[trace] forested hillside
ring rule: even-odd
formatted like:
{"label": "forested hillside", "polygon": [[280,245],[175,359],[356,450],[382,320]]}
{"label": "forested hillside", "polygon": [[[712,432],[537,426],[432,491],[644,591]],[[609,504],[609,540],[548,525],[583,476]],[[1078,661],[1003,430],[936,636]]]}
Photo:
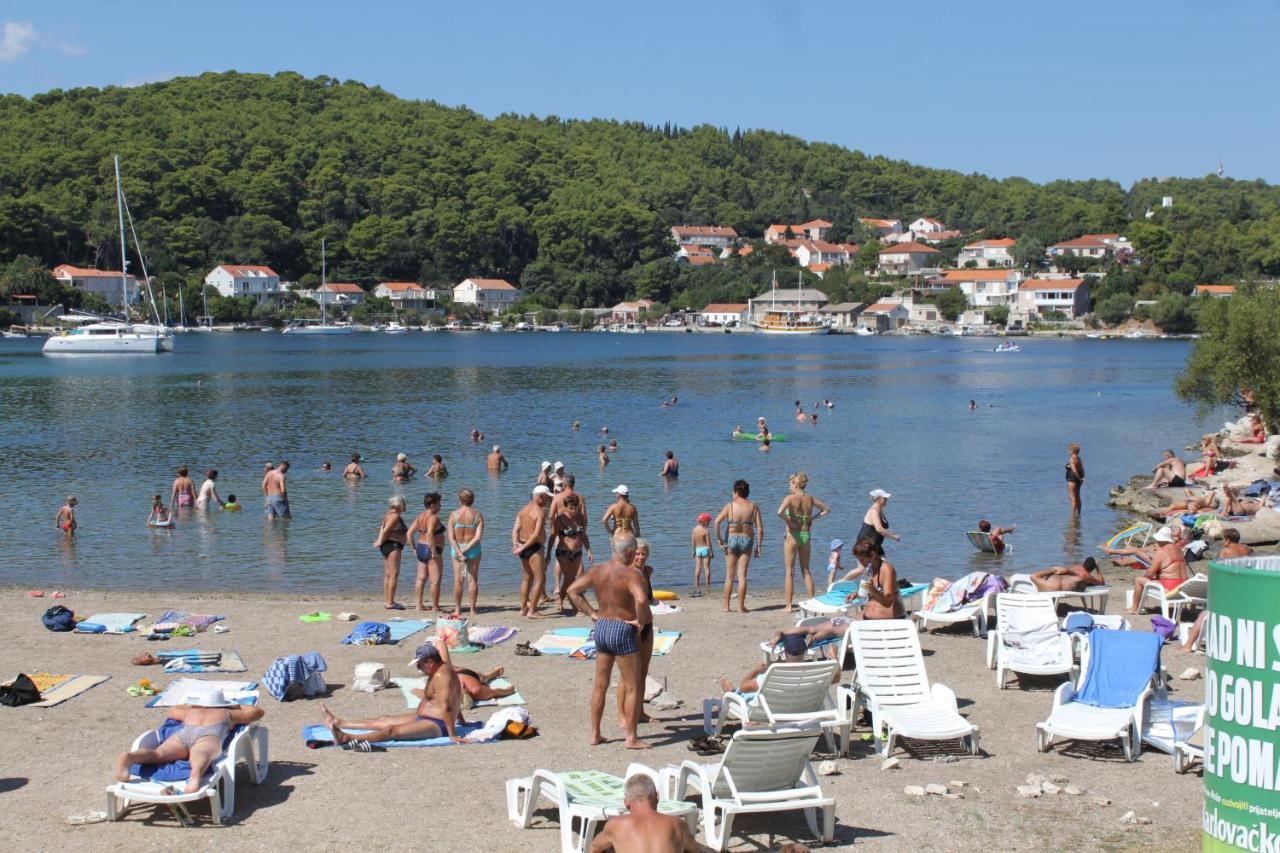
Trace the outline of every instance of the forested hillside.
{"label": "forested hillside", "polygon": [[[669,225],[718,223],[757,237],[768,223],[831,219],[837,239],[864,240],[859,216],[934,217],[976,236],[1014,236],[1031,249],[1085,232],[1120,231],[1131,237],[1143,258],[1142,269],[1124,279],[1124,289],[1187,289],[1194,282],[1280,274],[1280,188],[1217,178],[1140,182],[1128,191],[1109,181],[1034,183],[925,168],[771,132],[653,127],[630,123],[505,116],[490,120],[467,110],[399,99],[379,89],[322,77],[211,74],[132,88],[84,89],[0,98],[0,263],[27,254],[48,264],[117,265],[110,154],[121,153],[127,193],[154,272],[191,279],[219,261],[270,263],[288,280],[318,275],[321,237],[326,237],[333,277],[367,283],[390,279],[443,283],[478,274],[507,277],[548,304],[600,305],[633,294],[670,302],[732,297],[765,285],[764,257],[748,268],[681,268],[670,260]],[[1175,196],[1172,210],[1158,206],[1165,195]]]}

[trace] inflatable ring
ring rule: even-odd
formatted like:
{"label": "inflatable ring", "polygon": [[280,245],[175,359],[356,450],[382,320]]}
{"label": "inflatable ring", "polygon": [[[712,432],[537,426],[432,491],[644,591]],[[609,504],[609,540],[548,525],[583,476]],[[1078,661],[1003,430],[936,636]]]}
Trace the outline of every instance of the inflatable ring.
{"label": "inflatable ring", "polygon": [[653,599],[657,601],[669,601],[678,600],[678,595],[676,592],[668,590],[653,590]]}

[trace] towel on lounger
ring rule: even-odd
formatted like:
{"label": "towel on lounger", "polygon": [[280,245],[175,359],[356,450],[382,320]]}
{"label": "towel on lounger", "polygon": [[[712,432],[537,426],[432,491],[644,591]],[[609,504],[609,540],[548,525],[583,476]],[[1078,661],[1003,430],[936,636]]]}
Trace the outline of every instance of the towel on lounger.
{"label": "towel on lounger", "polygon": [[1152,633],[1134,631],[1092,631],[1089,642],[1089,658],[1085,680],[1077,692],[1075,701],[1101,708],[1131,708],[1148,685],[1159,666],[1162,638]]}

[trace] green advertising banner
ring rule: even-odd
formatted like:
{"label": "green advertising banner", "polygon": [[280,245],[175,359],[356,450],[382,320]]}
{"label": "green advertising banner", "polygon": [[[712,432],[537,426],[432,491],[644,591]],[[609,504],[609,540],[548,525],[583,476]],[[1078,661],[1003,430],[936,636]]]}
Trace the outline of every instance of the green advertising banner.
{"label": "green advertising banner", "polygon": [[1210,563],[1208,614],[1204,632],[1208,661],[1205,696],[1203,842],[1204,851],[1248,850],[1257,853],[1280,853],[1280,638],[1280,557],[1246,557]]}

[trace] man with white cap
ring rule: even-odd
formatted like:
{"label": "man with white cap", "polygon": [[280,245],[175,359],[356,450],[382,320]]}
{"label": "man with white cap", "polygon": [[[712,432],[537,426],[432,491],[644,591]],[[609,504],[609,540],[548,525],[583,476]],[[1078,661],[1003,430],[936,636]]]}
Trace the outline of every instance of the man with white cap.
{"label": "man with white cap", "polygon": [[[416,713],[387,715],[361,720],[343,720],[337,717],[322,703],[325,724],[333,735],[335,743],[347,749],[369,751],[368,744],[393,740],[423,740],[447,736],[454,743],[463,743],[455,728],[460,723],[463,692],[457,673],[451,663],[445,643],[423,643],[416,651],[413,665],[428,679]],[[367,730],[361,734],[351,734],[343,729]]]}
{"label": "man with white cap", "polygon": [[884,513],[884,509],[892,494],[878,488],[870,491],[870,496],[873,502],[864,516],[863,523],[857,535],[856,540],[867,538],[872,540],[878,552],[883,555],[883,542],[886,537],[891,538],[896,541],[901,541],[901,537],[889,530],[889,523]]}
{"label": "man with white cap", "polygon": [[602,519],[602,523],[611,538],[619,532],[625,532],[638,537],[640,533],[638,510],[630,500],[628,487],[624,484],[620,484],[612,491],[616,498],[615,502],[609,506]]}
{"label": "man with white cap", "polygon": [[500,445],[494,444],[486,459],[486,469],[490,472],[500,472],[505,470],[509,467],[508,462],[501,451]]}
{"label": "man with white cap", "polygon": [[1150,582],[1157,582],[1168,591],[1174,590],[1187,580],[1190,575],[1182,545],[1169,526],[1163,526],[1152,536],[1153,542],[1158,543],[1149,568],[1134,581],[1133,606],[1127,609],[1128,614],[1133,615],[1137,613],[1137,606],[1141,599],[1144,587]]}
{"label": "man with white cap", "polygon": [[531,499],[517,514],[512,530],[512,552],[520,559],[522,574],[520,588],[521,615],[531,618],[541,618],[537,608],[545,596],[546,558],[546,537],[545,533],[548,507],[552,499],[552,492],[548,486],[540,484],[533,488]]}
{"label": "man with white cap", "polygon": [[163,709],[165,716],[183,724],[155,749],[132,750],[121,754],[116,763],[115,778],[125,783],[131,779],[130,766],[135,764],[146,765],[162,765],[185,759],[190,762],[191,769],[185,793],[196,793],[207,769],[221,754],[224,742],[232,727],[257,721],[266,713],[261,707],[235,703],[228,700],[221,689],[210,685],[200,685],[188,691],[182,698],[182,704]]}

